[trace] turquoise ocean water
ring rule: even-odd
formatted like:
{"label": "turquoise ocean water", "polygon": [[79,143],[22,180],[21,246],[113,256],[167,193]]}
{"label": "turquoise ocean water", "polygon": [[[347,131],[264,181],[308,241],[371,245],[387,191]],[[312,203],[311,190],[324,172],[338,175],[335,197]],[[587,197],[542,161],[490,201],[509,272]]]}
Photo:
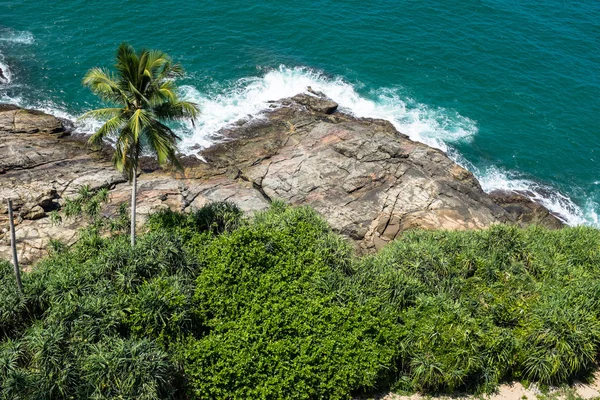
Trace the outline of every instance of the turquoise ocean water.
{"label": "turquoise ocean water", "polygon": [[[210,145],[216,131],[239,118],[258,114],[267,101],[299,93],[309,85],[328,94],[346,110],[358,116],[379,117],[392,121],[398,129],[416,139],[447,151],[455,160],[475,173],[485,190],[510,189],[528,190],[531,197],[539,200],[571,224],[600,224],[600,2],[596,0],[542,0],[535,2],[508,0],[421,1],[382,0],[375,2],[350,0],[341,2],[315,0],[302,2],[280,1],[120,1],[0,1],[0,63],[8,82],[0,83],[0,101],[41,109],[72,119],[99,104],[80,83],[83,74],[93,66],[110,66],[118,43],[126,40],[137,47],[161,48],[186,67],[187,75],[182,81],[184,95],[200,103],[204,113],[197,127],[181,127],[182,152],[196,144]],[[78,129],[93,130],[94,124]]]}

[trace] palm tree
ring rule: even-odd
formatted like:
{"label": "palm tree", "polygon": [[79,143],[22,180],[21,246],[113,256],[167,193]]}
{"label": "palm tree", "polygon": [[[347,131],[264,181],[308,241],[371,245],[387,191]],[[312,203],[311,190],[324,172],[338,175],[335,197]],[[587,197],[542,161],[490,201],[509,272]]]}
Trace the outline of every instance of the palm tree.
{"label": "palm tree", "polygon": [[89,145],[100,145],[107,137],[115,139],[115,149],[112,161],[118,170],[125,173],[132,184],[131,209],[131,245],[135,246],[135,232],[137,185],[137,173],[140,155],[144,153],[153,153],[157,158],[159,165],[169,165],[181,169],[176,156],[176,144],[179,138],[165,123],[188,118],[194,120],[200,111],[196,104],[178,99],[174,79],[183,75],[183,70],[179,64],[174,64],[169,56],[163,52],[155,50],[142,50],[136,53],[132,46],[124,42],[117,50],[115,67],[117,72],[113,74],[102,68],[93,68],[88,71],[83,79],[83,85],[87,86],[104,101],[117,107],[93,110],[84,114],[81,119],[92,118],[105,120],[104,124],[89,138]]}

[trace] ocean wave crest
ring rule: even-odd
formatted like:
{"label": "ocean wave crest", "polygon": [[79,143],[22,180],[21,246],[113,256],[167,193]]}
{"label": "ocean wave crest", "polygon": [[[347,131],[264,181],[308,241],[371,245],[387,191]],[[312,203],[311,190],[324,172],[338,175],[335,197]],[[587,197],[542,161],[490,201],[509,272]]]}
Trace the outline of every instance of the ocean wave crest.
{"label": "ocean wave crest", "polygon": [[579,205],[569,196],[550,185],[538,182],[524,177],[518,172],[504,170],[495,166],[490,166],[482,168],[478,168],[456,153],[452,157],[456,162],[472,172],[478,180],[483,190],[488,193],[495,191],[505,191],[518,193],[543,206],[567,225],[572,226],[586,225],[600,227],[599,206],[589,196],[583,205]]}
{"label": "ocean wave crest", "polygon": [[199,104],[201,108],[201,118],[195,127],[187,126],[186,132],[182,131],[184,138],[181,144],[181,151],[191,153],[195,152],[198,146],[205,147],[211,144],[219,130],[241,119],[260,118],[263,111],[269,107],[269,102],[292,96],[306,91],[307,87],[324,93],[339,104],[341,110],[358,117],[380,118],[388,120],[399,130],[413,139],[448,152],[448,143],[469,139],[478,132],[475,122],[451,110],[430,107],[403,96],[400,88],[384,88],[373,91],[364,96],[357,91],[355,86],[338,77],[328,77],[317,71],[304,67],[290,68],[282,65],[278,68],[269,71],[263,76],[242,78],[225,87],[217,87],[211,92],[203,93],[191,85],[182,87],[184,97]]}

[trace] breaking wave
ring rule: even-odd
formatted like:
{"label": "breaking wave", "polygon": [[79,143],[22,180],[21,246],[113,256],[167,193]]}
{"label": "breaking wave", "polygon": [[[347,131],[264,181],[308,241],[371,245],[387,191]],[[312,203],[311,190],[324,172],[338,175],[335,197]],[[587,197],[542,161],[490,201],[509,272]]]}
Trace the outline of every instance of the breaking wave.
{"label": "breaking wave", "polygon": [[3,85],[9,84],[11,81],[11,73],[9,69],[7,64],[6,64],[2,55],[1,53],[0,56],[0,84]]}
{"label": "breaking wave", "polygon": [[571,198],[550,185],[546,184],[524,177],[518,172],[504,170],[495,166],[490,166],[483,168],[477,168],[458,154],[454,154],[454,161],[471,171],[479,181],[483,190],[489,193],[496,190],[516,192],[546,207],[551,213],[570,226],[587,225],[600,227],[599,204],[596,204],[589,196],[584,202],[583,207],[579,205]]}
{"label": "breaking wave", "polygon": [[426,106],[402,95],[402,88],[384,88],[373,91],[364,96],[358,93],[355,86],[338,77],[331,78],[317,71],[303,67],[290,68],[281,66],[260,77],[249,77],[238,80],[225,87],[216,87],[206,94],[191,86],[183,86],[184,97],[199,104],[201,108],[202,117],[195,127],[187,126],[192,133],[186,135],[181,145],[182,151],[187,152],[198,146],[208,146],[215,138],[219,130],[240,119],[261,118],[261,113],[270,106],[269,102],[305,92],[308,87],[324,93],[339,104],[341,110],[359,117],[381,118],[391,121],[398,130],[408,135],[413,139],[445,151],[448,151],[448,143],[469,139],[478,132],[475,122],[451,110]]}

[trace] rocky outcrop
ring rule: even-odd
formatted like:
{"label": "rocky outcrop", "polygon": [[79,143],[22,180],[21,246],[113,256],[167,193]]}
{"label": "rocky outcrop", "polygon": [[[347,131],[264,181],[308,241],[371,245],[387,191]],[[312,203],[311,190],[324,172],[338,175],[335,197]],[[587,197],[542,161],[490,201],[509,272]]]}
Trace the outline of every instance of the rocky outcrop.
{"label": "rocky outcrop", "polygon": [[310,92],[316,94],[314,95],[306,94],[302,93],[292,97],[293,101],[306,107],[310,110],[319,113],[327,114],[331,114],[335,112],[338,108],[338,104],[331,100],[317,96],[322,95],[322,94],[318,92]]}
{"label": "rocky outcrop", "polygon": [[[206,162],[196,157],[184,157],[185,172],[176,174],[158,169],[151,160],[145,160],[140,178],[138,211],[142,222],[145,215],[162,208],[189,211],[212,201],[227,200],[235,202],[247,213],[265,209],[273,199],[281,199],[291,204],[311,206],[324,216],[335,230],[353,239],[359,248],[367,250],[381,247],[409,228],[478,229],[497,222],[538,223],[557,228],[562,223],[540,206],[524,203],[522,198],[491,197],[484,192],[472,174],[454,163],[442,152],[412,141],[384,120],[360,119],[335,111],[338,105],[315,91],[278,101],[260,118],[242,122],[221,132],[225,140],[197,154]],[[0,257],[7,258],[9,254],[5,199],[12,198],[18,215],[17,232],[20,256],[25,263],[31,262],[43,254],[50,239],[72,242],[80,225],[75,221],[54,227],[47,217],[48,211],[58,209],[84,185],[109,188],[111,203],[104,212],[112,213],[119,203],[129,201],[130,187],[123,176],[112,168],[107,152],[90,150],[80,138],[69,136],[60,120],[46,114],[24,110],[11,106],[0,106]]]}
{"label": "rocky outcrop", "polygon": [[0,105],[0,135],[17,134],[23,133],[26,134],[36,133],[45,134],[62,134],[66,133],[62,122],[53,116],[44,113],[40,111],[30,110],[25,110],[12,105]]}
{"label": "rocky outcrop", "polygon": [[534,224],[542,225],[553,229],[557,229],[563,226],[562,222],[550,213],[548,209],[526,197],[526,193],[522,193],[507,191],[492,191],[489,195],[496,204],[504,208],[509,214],[512,220],[523,226]]}
{"label": "rocky outcrop", "polygon": [[126,180],[112,166],[103,154],[89,151],[81,142],[69,137],[61,121],[54,117],[37,111],[24,110],[13,106],[0,106],[0,257],[7,258],[8,250],[7,217],[6,198],[12,198],[17,217],[17,236],[20,242],[19,250],[21,259],[26,263],[32,261],[44,252],[51,238],[69,242],[75,237],[78,227],[77,222],[54,227],[46,216],[49,211],[61,208],[66,197],[73,197],[82,185],[89,184],[92,188],[109,187]]}

